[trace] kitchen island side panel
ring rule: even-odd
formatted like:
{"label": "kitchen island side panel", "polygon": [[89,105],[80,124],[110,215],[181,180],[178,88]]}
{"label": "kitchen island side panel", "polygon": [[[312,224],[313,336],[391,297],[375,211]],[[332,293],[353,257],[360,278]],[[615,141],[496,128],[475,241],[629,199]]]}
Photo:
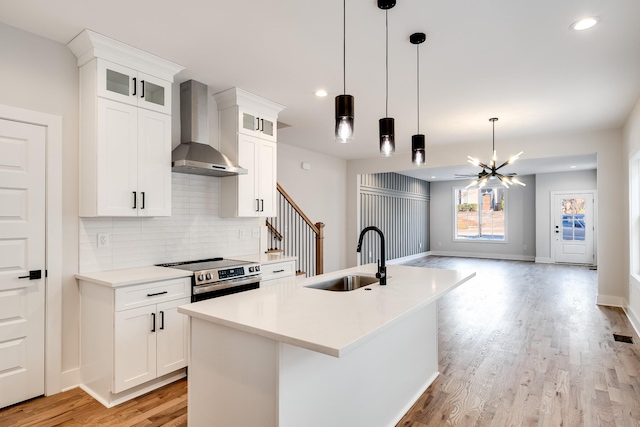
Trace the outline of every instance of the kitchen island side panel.
{"label": "kitchen island side panel", "polygon": [[357,426],[380,427],[395,426],[438,375],[437,322],[437,302],[433,302],[389,328],[347,354],[338,358],[287,344],[281,343],[279,382],[279,427],[327,427]]}

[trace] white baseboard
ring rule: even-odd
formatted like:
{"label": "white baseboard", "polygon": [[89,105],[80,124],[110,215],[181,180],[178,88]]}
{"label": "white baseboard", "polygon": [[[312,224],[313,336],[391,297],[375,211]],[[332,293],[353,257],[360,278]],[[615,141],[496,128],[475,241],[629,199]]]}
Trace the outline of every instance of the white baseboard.
{"label": "white baseboard", "polygon": [[598,294],[596,300],[596,304],[599,305],[617,307],[625,308],[626,304],[625,303],[625,298],[617,296],[607,295]]}
{"label": "white baseboard", "polygon": [[631,324],[636,333],[640,336],[640,319],[635,311],[627,304],[624,308],[625,313]]}
{"label": "white baseboard", "polygon": [[442,251],[431,251],[431,255],[440,256],[462,257],[469,258],[496,259],[510,260],[523,261],[535,261],[535,256],[520,255],[502,254],[488,253],[466,252]]}
{"label": "white baseboard", "polygon": [[407,256],[386,261],[386,264],[392,265],[394,264],[398,264],[425,257],[430,255],[432,253],[430,252],[423,252],[416,254]]}
{"label": "white baseboard", "polygon": [[61,391],[66,391],[75,388],[79,386],[81,382],[80,370],[79,368],[75,368],[70,370],[62,372],[60,378],[61,387]]}
{"label": "white baseboard", "polygon": [[554,263],[552,259],[549,257],[535,257],[535,262],[538,263],[543,263],[550,264]]}

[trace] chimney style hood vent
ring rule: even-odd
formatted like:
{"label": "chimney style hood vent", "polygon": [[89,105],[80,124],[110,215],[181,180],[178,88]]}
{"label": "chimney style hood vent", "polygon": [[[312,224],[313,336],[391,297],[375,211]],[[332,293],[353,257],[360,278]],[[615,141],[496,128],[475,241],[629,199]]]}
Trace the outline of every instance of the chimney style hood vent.
{"label": "chimney style hood vent", "polygon": [[208,116],[208,93],[207,86],[202,83],[192,80],[180,84],[181,144],[172,151],[172,172],[222,177],[247,174],[247,170],[235,164],[226,156],[209,145],[208,133],[209,129]]}

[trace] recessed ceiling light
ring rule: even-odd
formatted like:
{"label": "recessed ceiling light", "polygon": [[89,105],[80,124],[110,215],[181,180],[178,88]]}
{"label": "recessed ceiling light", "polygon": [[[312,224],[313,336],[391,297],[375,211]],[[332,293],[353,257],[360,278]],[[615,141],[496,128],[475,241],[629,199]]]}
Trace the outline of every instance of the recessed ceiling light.
{"label": "recessed ceiling light", "polygon": [[578,30],[579,31],[588,29],[596,25],[598,21],[595,17],[587,17],[582,19],[581,19],[573,23],[570,28],[574,30]]}
{"label": "recessed ceiling light", "polygon": [[320,89],[315,92],[315,94],[316,96],[321,97],[325,97],[329,94],[324,89]]}
{"label": "recessed ceiling light", "polygon": [[576,167],[576,165],[572,165],[571,164],[570,169],[575,169]]}
{"label": "recessed ceiling light", "polygon": [[431,179],[435,179],[437,177],[435,176],[431,176]]}

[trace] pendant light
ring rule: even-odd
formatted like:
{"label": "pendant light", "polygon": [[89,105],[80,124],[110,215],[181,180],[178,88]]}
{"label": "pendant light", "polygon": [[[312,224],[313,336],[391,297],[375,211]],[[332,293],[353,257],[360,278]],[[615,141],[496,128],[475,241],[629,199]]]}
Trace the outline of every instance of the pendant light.
{"label": "pendant light", "polygon": [[388,36],[388,10],[394,7],[397,2],[394,0],[378,0],[378,8],[385,10],[386,45],[386,53],[385,57],[386,63],[386,91],[385,118],[379,119],[379,121],[380,154],[386,157],[391,156],[395,153],[395,140],[394,119],[389,117],[388,116]]}
{"label": "pendant light", "polygon": [[346,94],[346,0],[343,0],[343,94],[335,97],[335,117],[336,121],[335,128],[335,140],[342,143],[353,142],[354,124],[354,96]]}
{"label": "pendant light", "polygon": [[495,179],[499,180],[501,184],[507,188],[511,185],[516,184],[523,186],[527,185],[514,177],[515,173],[505,174],[498,172],[501,168],[514,162],[522,155],[522,151],[510,158],[499,166],[497,166],[497,156],[495,148],[495,123],[499,118],[490,118],[489,121],[492,122],[493,131],[492,144],[492,158],[488,165],[473,157],[468,156],[468,162],[474,165],[482,168],[482,171],[473,175],[478,177],[475,179],[466,187],[467,189],[476,185],[480,188],[484,187],[490,180]]}
{"label": "pendant light", "polygon": [[423,43],[426,39],[426,35],[423,33],[415,33],[410,36],[410,42],[416,46],[417,56],[417,134],[412,136],[412,163],[417,166],[423,165],[426,163],[425,142],[425,138],[424,134],[420,134],[420,72],[419,45]]}

